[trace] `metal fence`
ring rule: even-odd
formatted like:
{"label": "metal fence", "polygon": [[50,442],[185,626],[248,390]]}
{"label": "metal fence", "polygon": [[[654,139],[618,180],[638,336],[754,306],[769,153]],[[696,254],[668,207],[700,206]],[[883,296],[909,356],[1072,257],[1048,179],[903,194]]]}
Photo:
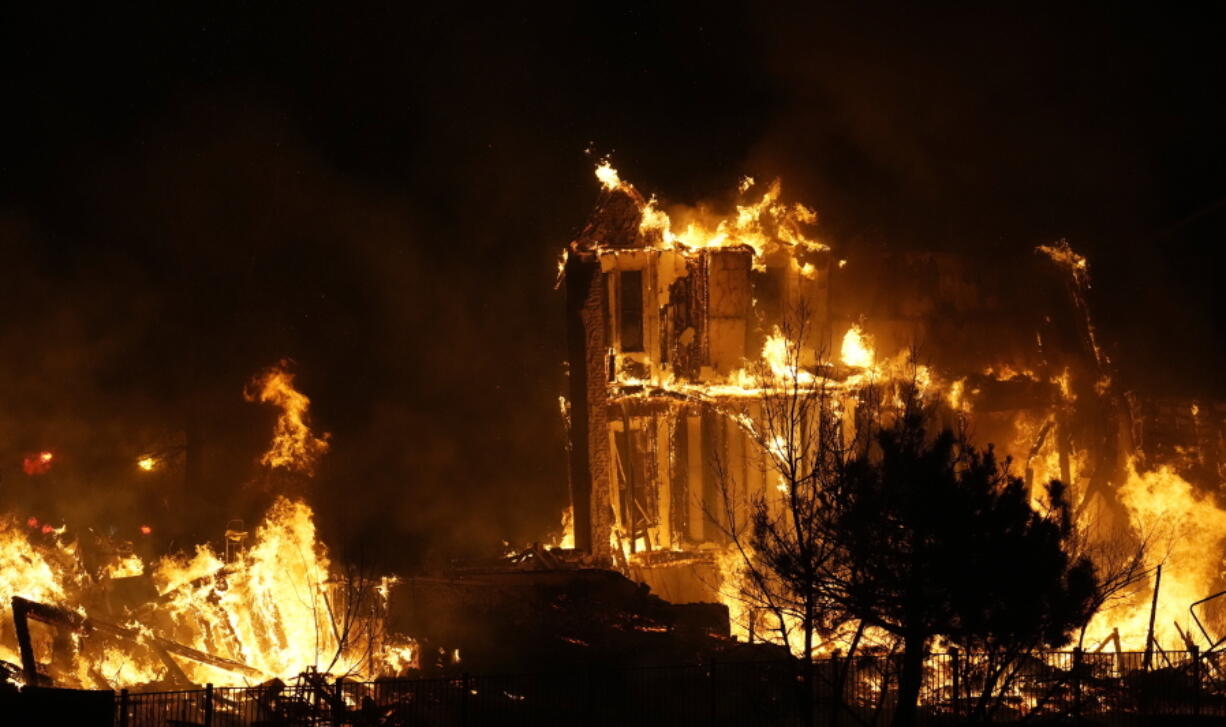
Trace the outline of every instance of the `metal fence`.
{"label": "metal fence", "polygon": [[[362,682],[330,681],[308,676],[288,685],[149,693],[121,692],[116,696],[115,727],[160,727],[173,725],[318,727],[428,725],[667,725],[678,727],[740,723],[770,725],[889,725],[898,696],[898,656],[867,655],[815,662],[806,668],[794,662],[722,663],[636,668],[576,667],[549,673]],[[1007,661],[987,655],[937,654],[926,659],[920,695],[920,722],[928,724],[1028,722],[1069,719],[1096,724],[1136,724],[1138,718],[1226,717],[1226,658],[1217,653],[1158,652],[1147,667],[1143,653],[1086,653],[1074,651],[1050,653]]]}

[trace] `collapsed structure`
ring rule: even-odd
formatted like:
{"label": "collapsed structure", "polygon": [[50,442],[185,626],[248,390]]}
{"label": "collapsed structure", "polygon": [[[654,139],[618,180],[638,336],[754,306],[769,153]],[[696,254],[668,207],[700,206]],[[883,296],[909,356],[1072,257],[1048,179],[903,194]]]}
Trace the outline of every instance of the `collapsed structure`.
{"label": "collapsed structure", "polygon": [[[785,338],[802,341],[803,369],[835,392],[847,428],[855,429],[857,404],[909,377],[936,403],[946,424],[960,422],[1007,456],[1035,493],[1052,478],[1071,484],[1082,524],[1100,538],[1143,537],[1158,524],[1197,522],[1203,531],[1200,555],[1171,550],[1159,636],[1189,639],[1188,605],[1216,590],[1226,519],[1206,491],[1222,480],[1223,408],[1188,402],[1143,399],[1122,390],[1096,337],[1086,297],[1089,281],[1087,262],[1064,242],[1037,247],[1034,254],[986,265],[948,254],[883,251],[841,258],[814,236],[815,212],[780,200],[780,185],[742,184],[742,200],[727,212],[682,208],[664,210],[656,199],[644,197],[605,161],[596,171],[602,187],[595,209],[564,255],[559,272],[566,296],[569,391],[564,407],[569,422],[570,479],[575,546],[623,568],[671,601],[730,600],[720,567],[733,514],[758,498],[778,498],[776,477],[738,412],[753,411],[757,382],[747,373],[753,363],[773,365]],[[1145,633],[1140,610],[1104,615],[1094,634],[1113,633],[1135,644]]]}
{"label": "collapsed structure", "polygon": [[[317,538],[313,510],[303,501],[277,496],[249,539],[242,529],[227,529],[224,553],[202,543],[191,553],[169,554],[149,563],[103,534],[51,528],[24,527],[12,518],[0,517],[0,619],[13,625],[0,632],[0,682],[109,689],[123,687],[179,689],[202,684],[243,685],[293,679],[305,673],[317,680],[329,675],[362,678],[400,674],[415,663],[415,641],[385,629],[387,602],[394,579],[351,570],[332,562],[325,547]],[[327,447],[327,435],[315,437],[307,423],[308,398],[294,387],[284,362],[251,381],[247,398],[275,404],[281,412],[263,464],[305,478]]]}

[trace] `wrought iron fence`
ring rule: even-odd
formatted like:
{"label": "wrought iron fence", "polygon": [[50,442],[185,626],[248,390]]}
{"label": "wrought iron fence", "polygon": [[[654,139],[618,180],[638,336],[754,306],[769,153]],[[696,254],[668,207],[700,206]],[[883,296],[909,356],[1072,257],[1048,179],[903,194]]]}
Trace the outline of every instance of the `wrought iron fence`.
{"label": "wrought iron fence", "polygon": [[[115,727],[159,727],[175,725],[321,727],[427,725],[667,725],[678,727],[740,723],[771,725],[889,725],[898,697],[899,658],[892,654],[817,661],[806,668],[794,662],[722,662],[664,667],[617,668],[589,666],[548,673],[512,675],[468,675],[431,679],[331,682],[308,676],[286,685],[144,693],[123,691],[116,696]],[[1135,724],[1138,717],[1226,717],[1226,655],[1159,651],[1148,658],[1142,653],[1088,653],[1073,650],[1007,660],[993,655],[947,653],[927,658],[920,693],[920,721],[928,724],[1001,723],[1072,719],[1102,724]]]}

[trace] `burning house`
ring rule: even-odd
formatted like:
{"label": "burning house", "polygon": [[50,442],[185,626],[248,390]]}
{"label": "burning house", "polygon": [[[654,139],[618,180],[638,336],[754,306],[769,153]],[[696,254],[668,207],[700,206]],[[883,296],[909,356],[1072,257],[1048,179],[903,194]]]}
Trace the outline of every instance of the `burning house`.
{"label": "burning house", "polygon": [[[1096,336],[1087,300],[1088,264],[1064,242],[1040,246],[1026,257],[988,262],[944,254],[870,250],[840,255],[815,237],[816,214],[802,205],[782,202],[779,185],[742,184],[740,201],[726,211],[664,207],[629,184],[606,162],[596,170],[603,189],[592,215],[564,253],[558,276],[565,289],[569,370],[568,415],[574,542],[676,602],[725,601],[733,613],[734,631],[752,634],[752,626],[740,623],[727,561],[730,532],[755,498],[770,502],[781,486],[753,429],[760,381],[751,374],[755,367],[778,370],[788,341],[801,341],[800,373],[831,388],[848,432],[857,428],[857,410],[869,397],[888,403],[901,381],[911,382],[936,405],[945,425],[968,427],[979,444],[994,444],[1037,495],[1051,478],[1071,484],[1081,525],[1097,539],[1137,541],[1165,528],[1195,527],[1214,548],[1194,554],[1183,544],[1170,552],[1156,635],[1175,646],[1190,635],[1189,604],[1216,591],[1225,519],[1210,495],[1220,480],[1221,411],[1183,401],[1158,403],[1122,389]],[[1139,648],[1144,644],[1149,601],[1139,596],[1135,606],[1100,615],[1089,637],[1117,634]]]}

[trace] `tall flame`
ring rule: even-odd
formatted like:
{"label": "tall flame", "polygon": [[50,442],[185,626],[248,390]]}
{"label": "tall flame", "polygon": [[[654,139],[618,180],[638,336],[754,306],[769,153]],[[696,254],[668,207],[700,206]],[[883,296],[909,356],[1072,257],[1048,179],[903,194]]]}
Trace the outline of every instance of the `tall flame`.
{"label": "tall flame", "polygon": [[[1211,497],[1199,494],[1191,484],[1166,465],[1147,472],[1139,472],[1130,461],[1127,480],[1118,491],[1128,513],[1131,527],[1136,535],[1148,539],[1156,561],[1164,565],[1154,620],[1155,639],[1166,648],[1182,648],[1185,636],[1203,644],[1203,637],[1193,625],[1188,609],[1189,605],[1219,590],[1218,582],[1223,570],[1223,547],[1226,543],[1226,511],[1217,506]],[[1095,641],[1106,639],[1116,628],[1125,645],[1142,648],[1146,641],[1151,611],[1153,578],[1136,596],[1117,607],[1100,613],[1087,631],[1088,640]],[[1212,624],[1207,624],[1212,638],[1218,637]]]}
{"label": "tall flame", "polygon": [[308,411],[310,399],[293,387],[294,375],[288,370],[289,362],[283,359],[278,365],[268,369],[250,383],[244,393],[247,400],[273,404],[282,410],[275,425],[273,440],[269,449],[260,457],[260,462],[269,467],[286,469],[313,476],[318,459],[329,449],[328,433],[316,438],[308,425]]}

